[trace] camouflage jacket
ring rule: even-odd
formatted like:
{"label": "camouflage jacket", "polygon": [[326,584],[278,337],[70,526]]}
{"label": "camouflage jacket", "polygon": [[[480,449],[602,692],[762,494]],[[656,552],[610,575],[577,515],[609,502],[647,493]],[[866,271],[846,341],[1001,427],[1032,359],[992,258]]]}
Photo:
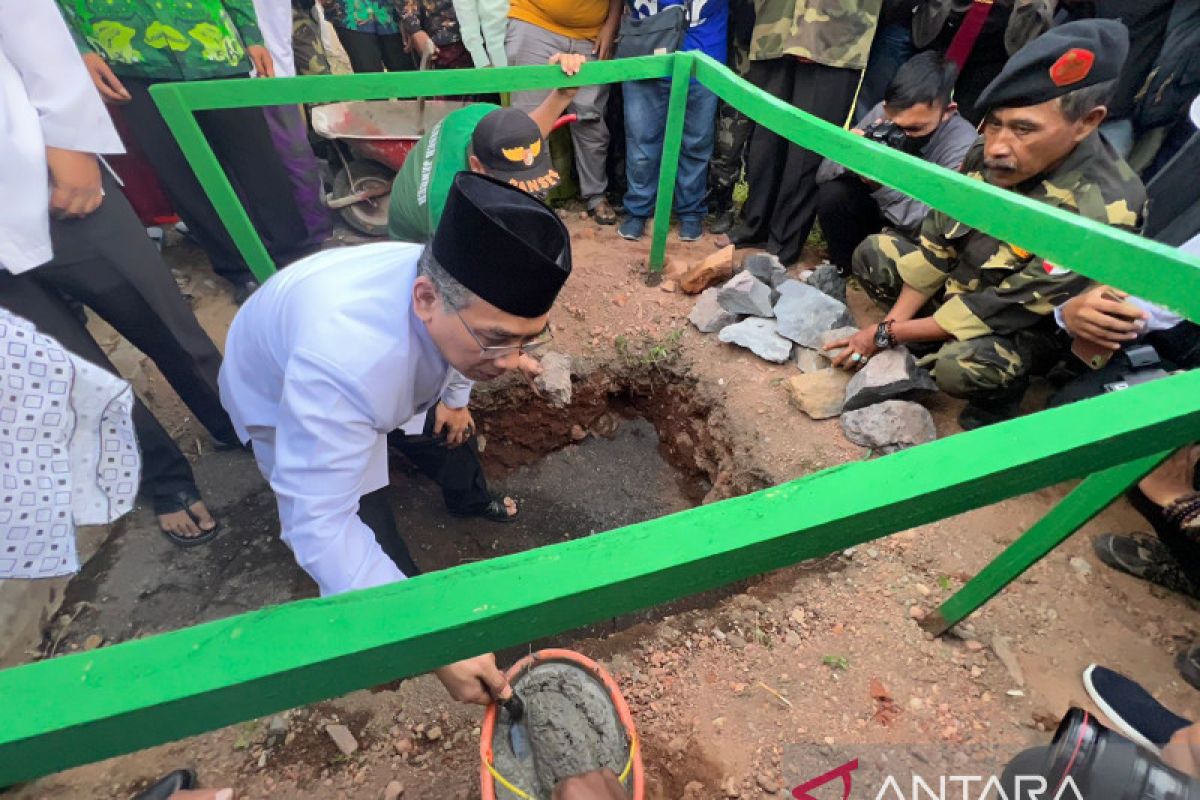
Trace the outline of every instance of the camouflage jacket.
{"label": "camouflage jacket", "polygon": [[104,58],[118,76],[156,80],[190,80],[248,74],[252,67],[245,53],[245,46],[263,44],[263,39],[258,27],[252,0],[177,0],[170,2],[143,0],[56,0],[81,52],[94,52]]}
{"label": "camouflage jacket", "polygon": [[771,60],[787,55],[799,57],[829,66],[859,69],[865,68],[880,12],[882,0],[755,0],[756,20],[752,36],[750,60]]}
{"label": "camouflage jacket", "polygon": [[[1034,254],[962,224],[940,211],[932,210],[922,224],[917,250],[898,259],[897,270],[906,284],[930,296],[944,288],[945,300],[933,318],[959,341],[995,333],[1003,335],[1040,325],[1053,326],[1053,308],[1090,286],[1089,278],[1043,261]],[[1033,185],[1017,189],[1025,196],[1128,231],[1139,231],[1147,198],[1141,181],[1096,132],[1083,141],[1053,173],[1035,180]],[[982,181],[983,138],[978,140],[964,160],[963,173]]]}
{"label": "camouflage jacket", "polygon": [[379,35],[393,35],[401,32],[397,12],[391,0],[318,0],[322,8],[326,20],[335,28],[352,31],[362,31]]}
{"label": "camouflage jacket", "polygon": [[422,31],[428,34],[437,47],[444,47],[461,41],[460,29],[452,0],[397,0],[397,4],[400,8],[400,18],[403,31],[409,35]]}

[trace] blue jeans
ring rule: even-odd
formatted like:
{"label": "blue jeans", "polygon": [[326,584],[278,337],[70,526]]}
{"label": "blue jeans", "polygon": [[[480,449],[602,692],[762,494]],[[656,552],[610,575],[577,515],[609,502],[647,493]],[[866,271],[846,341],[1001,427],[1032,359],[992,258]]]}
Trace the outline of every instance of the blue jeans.
{"label": "blue jeans", "polygon": [[[670,81],[657,79],[623,83],[623,92],[626,135],[626,167],[628,187],[623,204],[631,216],[647,218],[653,215],[661,162],[670,88]],[[675,212],[681,218],[702,218],[707,212],[705,202],[708,163],[713,151],[718,96],[694,81],[690,85],[674,199]]]}
{"label": "blue jeans", "polygon": [[871,47],[865,74],[862,80],[853,121],[858,122],[874,105],[883,100],[887,87],[899,68],[917,53],[912,40],[910,23],[892,23],[879,27]]}

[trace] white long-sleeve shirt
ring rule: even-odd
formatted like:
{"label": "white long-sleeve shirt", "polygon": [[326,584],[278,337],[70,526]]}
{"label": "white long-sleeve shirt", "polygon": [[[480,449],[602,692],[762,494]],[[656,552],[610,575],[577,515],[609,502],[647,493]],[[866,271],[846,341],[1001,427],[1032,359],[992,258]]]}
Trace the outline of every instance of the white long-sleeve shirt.
{"label": "white long-sleeve shirt", "polygon": [[455,408],[468,404],[471,384],[447,364],[412,309],[412,292],[421,245],[386,242],[323,252],[299,261],[269,279],[238,312],[229,331],[220,379],[221,399],[243,441],[251,442],[261,470],[277,496],[283,538],[302,567],[315,579],[323,596],[397,581],[405,577],[379,547],[373,533],[357,516],[359,498],[388,484],[386,435],[441,400]]}
{"label": "white long-sleeve shirt", "polygon": [[508,0],[452,0],[463,44],[470,54],[475,67],[503,67],[508,65],[504,42],[507,29],[509,6]]}
{"label": "white long-sleeve shirt", "polygon": [[47,146],[96,154],[124,152],[123,145],[78,54],[78,50],[53,0],[28,0],[0,12],[0,141],[4,142],[4,156],[0,160],[0,197],[6,198],[4,212],[0,217],[0,267],[16,275],[48,262],[52,257],[49,227],[49,184],[45,150]]}

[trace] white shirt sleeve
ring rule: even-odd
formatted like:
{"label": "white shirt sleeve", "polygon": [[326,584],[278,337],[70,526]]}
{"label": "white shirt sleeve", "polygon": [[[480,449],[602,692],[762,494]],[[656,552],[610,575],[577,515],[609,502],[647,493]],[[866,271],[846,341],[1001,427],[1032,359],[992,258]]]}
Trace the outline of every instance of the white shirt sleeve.
{"label": "white shirt sleeve", "polygon": [[468,379],[455,370],[451,368],[448,381],[440,399],[448,408],[459,409],[466,407],[469,403],[473,386],[473,382]]}
{"label": "white shirt sleeve", "polygon": [[453,0],[453,6],[458,23],[462,42],[470,54],[475,68],[491,66],[491,62],[484,45],[484,41],[479,14],[478,0]]}
{"label": "white shirt sleeve", "polygon": [[299,564],[316,580],[322,596],[391,583],[405,577],[379,546],[373,533],[357,515],[372,451],[381,436],[371,421],[365,391],[331,364],[310,353],[299,351],[293,354],[287,365],[276,428],[274,461],[270,482],[278,500],[283,540],[291,547]]}
{"label": "white shirt sleeve", "polygon": [[19,73],[30,102],[36,109],[46,146],[91,153],[124,153],[124,148],[99,95],[88,74],[68,29],[53,0],[31,0],[21,4],[20,11],[10,8],[0,15],[0,48]]}

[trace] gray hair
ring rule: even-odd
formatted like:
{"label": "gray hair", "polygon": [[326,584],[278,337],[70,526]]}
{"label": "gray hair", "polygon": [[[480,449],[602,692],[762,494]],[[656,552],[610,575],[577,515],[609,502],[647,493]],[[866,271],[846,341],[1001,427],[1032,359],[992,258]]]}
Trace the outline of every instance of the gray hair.
{"label": "gray hair", "polygon": [[1065,118],[1070,122],[1077,122],[1098,106],[1109,107],[1118,81],[1114,79],[1108,81],[1077,89],[1059,97],[1059,107]]}
{"label": "gray hair", "polygon": [[447,272],[437,261],[432,252],[431,246],[427,245],[420,256],[419,263],[419,274],[428,278],[434,285],[442,299],[444,308],[448,312],[461,310],[476,299],[476,295],[464,286]]}

